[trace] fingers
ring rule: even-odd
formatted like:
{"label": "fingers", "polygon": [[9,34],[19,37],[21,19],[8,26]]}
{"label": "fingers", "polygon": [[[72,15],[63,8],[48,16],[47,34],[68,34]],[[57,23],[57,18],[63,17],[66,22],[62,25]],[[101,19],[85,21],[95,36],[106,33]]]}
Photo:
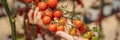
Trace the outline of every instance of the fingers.
{"label": "fingers", "polygon": [[74,40],[72,36],[62,31],[57,31],[56,34],[57,35],[68,40]]}
{"label": "fingers", "polygon": [[33,23],[33,19],[32,16],[33,10],[30,10],[29,14],[28,12],[28,16],[30,23]]}
{"label": "fingers", "polygon": [[[31,24],[37,24],[37,18],[36,18],[38,14],[39,9],[40,8],[36,7],[35,11],[31,10],[30,11],[28,14],[28,17]],[[34,12],[34,16],[33,16],[33,12]],[[32,19],[32,15],[33,17]]]}
{"label": "fingers", "polygon": [[36,17],[38,20],[41,19],[41,12],[38,12]]}
{"label": "fingers", "polygon": [[39,13],[39,8],[37,6],[34,12],[34,17],[37,16],[38,11]]}
{"label": "fingers", "polygon": [[37,24],[37,18],[36,17],[38,16],[39,8],[37,6],[34,12],[34,24]]}
{"label": "fingers", "polygon": [[43,25],[44,25],[41,18],[41,12],[38,12],[37,21],[38,19],[38,24],[42,26]]}
{"label": "fingers", "polygon": [[[36,8],[35,11],[32,10],[30,10],[30,12],[28,13],[28,17],[31,24],[38,24],[39,26],[43,26],[44,27],[45,25],[43,23],[41,19],[41,12],[39,11],[39,8],[37,7]],[[32,16],[33,16],[33,19]],[[33,13],[34,12],[34,14]],[[34,16],[33,16],[34,15]]]}

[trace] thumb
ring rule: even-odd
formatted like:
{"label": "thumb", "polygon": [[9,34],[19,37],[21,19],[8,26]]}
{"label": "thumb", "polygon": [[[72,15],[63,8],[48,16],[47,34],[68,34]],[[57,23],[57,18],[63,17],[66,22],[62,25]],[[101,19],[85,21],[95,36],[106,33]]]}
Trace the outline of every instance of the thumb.
{"label": "thumb", "polygon": [[28,14],[28,18],[30,22],[30,23],[34,23],[33,22],[32,16],[33,10],[30,10],[30,12]]}
{"label": "thumb", "polygon": [[62,31],[57,31],[56,34],[57,35],[68,40],[74,40],[72,36]]}

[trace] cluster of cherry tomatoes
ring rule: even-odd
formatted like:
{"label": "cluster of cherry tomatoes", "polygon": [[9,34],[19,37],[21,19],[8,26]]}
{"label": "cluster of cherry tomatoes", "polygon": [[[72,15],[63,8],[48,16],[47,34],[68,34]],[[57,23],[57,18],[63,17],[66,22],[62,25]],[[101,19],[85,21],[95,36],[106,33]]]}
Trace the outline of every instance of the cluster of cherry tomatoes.
{"label": "cluster of cherry tomatoes", "polygon": [[[30,3],[34,2],[33,1],[38,3],[34,4],[38,7],[41,14],[41,18],[42,22],[46,25],[48,25],[47,28],[51,33],[55,33],[57,31],[65,31],[65,25],[67,25],[66,22],[67,22],[67,18],[63,17],[63,11],[59,9],[56,9],[58,2],[58,0],[48,0],[44,1],[32,0],[26,0],[26,2]],[[92,40],[97,40],[97,35],[96,37],[92,31],[90,31],[90,29],[78,18],[74,18],[72,21],[72,23],[74,27],[71,27],[69,31],[69,34],[73,36],[76,36],[79,30],[80,34],[80,36],[81,34],[84,38]],[[23,10],[20,8],[19,11],[20,12]],[[33,19],[34,17],[34,12],[32,17]],[[42,30],[43,31],[39,30],[40,33],[44,31]],[[57,19],[57,22],[54,21]],[[37,29],[36,27],[35,29]]]}
{"label": "cluster of cherry tomatoes", "polygon": [[[42,0],[38,2],[38,0],[37,2],[39,3],[35,4],[39,9],[41,15],[41,19],[44,24],[47,25],[48,25],[47,28],[51,33],[55,33],[57,31],[64,31],[65,30],[64,26],[66,21],[66,19],[62,17],[62,10],[60,10],[56,9],[58,2],[58,0],[50,0],[42,1]],[[44,33],[42,29],[41,31],[41,28],[37,26],[35,26],[35,30],[36,28],[35,32],[36,30],[35,35],[36,37],[37,33],[41,33],[39,34]],[[54,18],[60,19],[59,20],[59,24],[58,24],[54,22]],[[32,3],[34,1],[35,3],[36,1],[36,0],[35,1],[33,0],[26,0],[27,3]],[[32,13],[32,17],[34,20],[34,13]],[[21,13],[21,10],[20,11]]]}
{"label": "cluster of cherry tomatoes", "polygon": [[[46,25],[48,25],[48,30],[51,32],[56,32],[56,30],[59,30],[64,31],[65,27],[64,29],[65,20],[66,22],[65,18],[61,18],[62,16],[62,10],[57,10],[56,7],[58,3],[58,0],[46,0],[46,2],[41,2],[43,1],[39,2],[38,1],[37,7],[38,5],[40,12],[41,10],[41,16],[42,22]],[[61,19],[59,21],[60,25],[59,25],[55,23],[51,23],[51,20],[52,22],[54,18],[56,18]],[[53,9],[53,10],[52,11],[52,9]],[[47,10],[47,11],[46,12],[46,10]]]}

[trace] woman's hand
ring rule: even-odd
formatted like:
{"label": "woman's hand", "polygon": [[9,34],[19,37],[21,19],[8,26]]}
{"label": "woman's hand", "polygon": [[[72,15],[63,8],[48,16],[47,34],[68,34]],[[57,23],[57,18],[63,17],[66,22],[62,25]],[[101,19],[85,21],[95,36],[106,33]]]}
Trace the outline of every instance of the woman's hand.
{"label": "woman's hand", "polygon": [[38,6],[37,8],[36,6],[35,11],[31,10],[30,11],[28,14],[28,17],[31,24],[36,24],[42,27],[47,26],[42,22],[41,15],[41,10],[40,12]]}

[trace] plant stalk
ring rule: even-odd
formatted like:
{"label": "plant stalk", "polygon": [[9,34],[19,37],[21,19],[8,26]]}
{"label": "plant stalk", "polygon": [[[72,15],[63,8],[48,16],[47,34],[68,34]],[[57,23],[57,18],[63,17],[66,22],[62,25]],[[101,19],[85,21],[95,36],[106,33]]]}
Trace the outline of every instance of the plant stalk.
{"label": "plant stalk", "polygon": [[6,11],[8,18],[10,22],[12,34],[12,40],[16,40],[16,32],[15,21],[12,21],[12,13],[9,8],[7,2],[7,0],[1,0],[1,2]]}

